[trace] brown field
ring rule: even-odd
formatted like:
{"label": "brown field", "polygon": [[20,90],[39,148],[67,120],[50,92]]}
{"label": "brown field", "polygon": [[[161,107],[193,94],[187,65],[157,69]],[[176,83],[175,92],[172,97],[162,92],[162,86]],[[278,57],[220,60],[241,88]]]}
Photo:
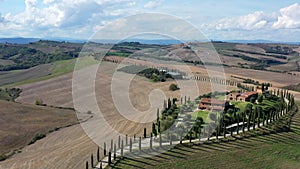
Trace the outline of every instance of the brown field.
{"label": "brown field", "polygon": [[300,47],[296,48],[293,50],[299,53],[300,53]]}
{"label": "brown field", "polygon": [[231,56],[220,55],[220,59],[221,59],[223,64],[231,66],[235,66],[239,64],[246,64],[250,65],[255,63],[253,62],[247,61],[240,58],[230,57]]}
{"label": "brown field", "polygon": [[239,44],[235,45],[235,48],[240,50],[247,51],[255,51],[261,53],[265,53],[265,50],[259,47],[254,46],[245,44]]}
{"label": "brown field", "polygon": [[[136,134],[140,135],[145,127],[150,131],[152,122],[156,117],[156,109],[162,106],[162,97],[157,96],[174,97],[178,97],[186,95],[192,98],[211,91],[211,86],[208,82],[187,83],[183,80],[176,82],[180,85],[182,85],[181,90],[172,92],[167,89],[171,83],[176,83],[175,81],[169,81],[162,83],[154,83],[143,77],[135,76],[130,84],[129,91],[130,102],[137,111],[134,111],[130,109],[121,115],[116,108],[110,91],[111,85],[110,80],[114,72],[112,69],[118,64],[106,62],[100,69],[97,75],[96,88],[96,96],[98,105],[101,109],[101,113],[97,111],[97,107],[91,104],[88,99],[92,94],[88,92],[90,88],[82,89],[82,96],[78,100],[89,108],[79,108],[80,113],[91,109],[94,117],[88,121],[82,124],[83,129],[89,133],[89,137],[84,132],[79,125],[66,128],[50,134],[45,138],[30,146],[27,146],[22,152],[3,162],[4,167],[14,164],[12,168],[51,168],[55,167],[60,168],[84,168],[84,160],[89,160],[90,153],[95,153],[97,147],[95,143],[102,146],[104,141],[108,143],[111,139],[116,139],[118,135],[124,136],[126,134],[131,135]],[[73,107],[72,100],[72,80],[71,82],[72,75],[68,74],[60,77],[28,85],[20,86],[24,91],[17,101],[33,104],[35,99],[42,99],[45,104],[68,107]],[[115,83],[117,85],[123,82],[130,75],[122,72],[118,72],[114,74],[120,76]],[[117,86],[116,92],[121,94],[117,96],[123,99],[122,90],[122,86]],[[83,69],[83,77],[89,79],[90,70]],[[199,95],[196,90],[194,85],[199,85]],[[234,87],[229,87],[228,90],[236,89]],[[49,154],[46,156],[40,156],[40,154]],[[94,143],[88,138],[93,138]],[[138,121],[143,121],[143,123],[138,123]],[[113,133],[109,129],[114,131]]]}
{"label": "brown field", "polygon": [[274,71],[279,70],[289,72],[291,71],[298,70],[298,64],[295,62],[289,62],[285,64],[271,66],[266,69],[271,70],[276,70]]}
{"label": "brown field", "polygon": [[0,86],[2,86],[8,84],[22,81],[32,79],[37,78],[48,75],[51,73],[50,68],[51,68],[51,64],[41,64],[43,65],[38,65],[38,66],[27,69],[15,71],[1,71],[0,74]]}
{"label": "brown field", "polygon": [[[131,75],[121,72],[114,72],[117,64],[108,62],[104,63],[97,72],[95,84],[95,90],[96,102],[89,101],[93,96],[91,88],[87,82],[93,77],[91,73],[97,68],[93,66],[82,70],[81,80],[88,85],[81,87],[78,93],[78,101],[84,105],[83,107],[75,107],[75,109],[81,112],[92,111],[94,117],[81,125],[83,126],[78,125],[66,128],[50,134],[45,138],[32,145],[28,146],[22,150],[23,152],[16,155],[0,164],[6,167],[17,168],[84,168],[84,160],[89,160],[90,153],[94,153],[94,158],[96,151],[97,145],[103,145],[103,142],[109,142],[110,139],[116,139],[118,135],[124,136],[126,134],[133,135],[142,133],[143,128],[150,130],[152,122],[156,117],[156,109],[162,106],[162,98],[186,96],[191,96],[192,99],[201,94],[207,93],[211,91],[210,83],[202,82],[195,83],[200,88],[194,88],[195,84],[184,81],[169,81],[162,83],[154,83],[143,77],[135,76],[132,80],[128,89],[118,84],[123,84]],[[72,96],[72,74],[66,74],[66,75],[44,81],[38,82],[32,84],[20,86],[23,90],[17,101],[27,103],[34,104],[35,100],[41,99],[45,104],[66,107],[74,107]],[[227,68],[226,66],[225,70],[227,78],[233,75],[250,78],[264,82],[271,82],[275,87],[279,87],[299,82],[300,77],[286,74],[237,68]],[[202,75],[207,77],[207,72],[204,67],[188,66],[182,64],[176,65],[168,65],[162,62],[158,63],[149,61],[126,59],[125,63],[133,63],[159,67],[167,66],[171,68],[175,68],[182,71],[188,71]],[[172,92],[167,89],[171,83],[178,83],[182,90]],[[119,77],[114,81],[115,87],[112,95],[111,88],[112,84],[111,80],[113,75]],[[129,89],[129,95],[127,101],[122,91]],[[123,109],[123,113],[119,112],[115,104],[120,104]],[[116,96],[124,100],[124,102],[114,103]],[[122,104],[129,105],[128,103],[132,104],[133,108],[128,108]],[[217,70],[212,71],[214,75],[219,74]],[[229,87],[224,90],[230,90],[235,89],[234,87]],[[116,57],[110,57],[116,60],[122,58]],[[211,68],[218,69],[221,68],[212,66]],[[221,89],[225,86],[217,86]],[[136,121],[144,121],[140,124]],[[101,112],[97,109],[100,107]]]}
{"label": "brown field", "polygon": [[7,153],[12,151],[17,150],[27,145],[31,140],[37,133],[47,133],[57,127],[58,128],[77,123],[77,119],[74,111],[51,108],[39,106],[35,106],[5,101],[0,101],[0,112],[1,116],[0,123],[0,154]]}
{"label": "brown field", "polygon": [[49,168],[49,169],[56,168],[66,169],[79,168],[84,168],[84,162],[89,159],[90,153],[95,153],[97,149],[97,145],[86,135],[80,125],[74,125],[74,126],[61,129],[61,130],[48,134],[46,138],[42,139],[31,145],[24,147],[21,152],[4,161],[0,162],[0,168],[20,169],[20,168],[24,169]]}

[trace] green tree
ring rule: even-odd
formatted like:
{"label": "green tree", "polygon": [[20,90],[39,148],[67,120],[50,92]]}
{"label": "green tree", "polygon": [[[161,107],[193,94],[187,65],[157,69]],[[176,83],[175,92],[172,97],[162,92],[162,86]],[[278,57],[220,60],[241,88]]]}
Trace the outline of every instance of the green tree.
{"label": "green tree", "polygon": [[251,103],[255,103],[256,100],[255,97],[251,97],[250,100]]}
{"label": "green tree", "polygon": [[169,87],[170,92],[171,91],[175,91],[180,89],[179,88],[176,84],[171,84]]}
{"label": "green tree", "polygon": [[158,133],[161,133],[161,122],[159,120],[158,125]]}
{"label": "green tree", "polygon": [[152,126],[152,133],[153,133],[156,138],[157,136],[157,131],[155,123],[153,123]]}
{"label": "green tree", "polygon": [[91,154],[91,167],[93,168],[94,167],[94,163],[93,154]]}
{"label": "green tree", "polygon": [[261,95],[259,95],[257,99],[258,103],[261,104],[263,100],[263,96]]}
{"label": "green tree", "polygon": [[99,163],[100,159],[100,151],[98,146],[97,153],[97,160]]}
{"label": "green tree", "polygon": [[168,100],[167,104],[168,103],[167,105],[169,107],[166,109],[170,109],[172,105],[171,99],[169,97]]}

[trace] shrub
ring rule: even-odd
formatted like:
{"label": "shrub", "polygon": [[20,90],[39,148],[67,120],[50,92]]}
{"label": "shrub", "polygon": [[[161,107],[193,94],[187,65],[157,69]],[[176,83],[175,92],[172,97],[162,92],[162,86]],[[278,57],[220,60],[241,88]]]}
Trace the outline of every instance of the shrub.
{"label": "shrub", "polygon": [[34,138],[30,141],[29,145],[34,143],[38,140],[42,139],[42,138],[46,137],[46,134],[42,133],[37,133],[39,134],[36,134]]}
{"label": "shrub", "polygon": [[179,88],[176,84],[171,84],[169,87],[170,92],[171,91],[175,91],[180,89]]}
{"label": "shrub", "polygon": [[5,154],[1,154],[3,155],[0,155],[0,161],[4,161],[7,157]]}

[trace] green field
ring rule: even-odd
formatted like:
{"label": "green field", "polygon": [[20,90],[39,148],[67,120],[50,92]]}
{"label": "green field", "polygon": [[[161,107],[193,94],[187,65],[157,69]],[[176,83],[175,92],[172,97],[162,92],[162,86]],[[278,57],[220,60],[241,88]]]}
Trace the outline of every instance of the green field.
{"label": "green field", "polygon": [[233,101],[229,102],[234,105],[235,105],[236,108],[240,108],[239,109],[238,113],[244,112],[247,104],[251,104],[254,105],[252,103],[248,102]]}
{"label": "green field", "polygon": [[239,109],[238,113],[244,112],[247,104],[251,104],[253,105],[253,109],[254,108],[259,105],[260,106],[262,106],[262,108],[271,107],[275,105],[276,103],[276,101],[269,100],[265,99],[264,98],[261,104],[258,104],[254,103],[254,104],[250,102],[246,102],[234,101],[229,102],[234,105],[235,105],[236,108],[240,108]]}
{"label": "green field", "polygon": [[208,116],[209,112],[207,111],[199,110],[201,111],[193,112],[192,115],[192,119],[196,119],[198,117],[202,117],[205,122]]}
{"label": "green field", "polygon": [[[13,71],[10,73],[14,73],[13,80],[10,84],[7,84],[1,87],[7,87],[18,86],[32,83],[49,79],[63,75],[69,73],[71,73],[74,69],[77,59],[72,59],[68,60],[65,60],[57,61],[51,64],[51,65],[47,67],[48,71],[43,69],[47,69],[40,65],[40,71],[36,70],[33,73],[38,75],[30,77],[25,80],[23,78],[25,73],[28,74],[27,72],[21,70]],[[76,65],[76,69],[80,69],[94,64],[99,63],[99,62],[95,60],[91,57],[83,57],[85,58],[80,58],[80,61],[78,65]],[[32,74],[32,70],[28,73]],[[2,77],[0,74],[0,81]]]}

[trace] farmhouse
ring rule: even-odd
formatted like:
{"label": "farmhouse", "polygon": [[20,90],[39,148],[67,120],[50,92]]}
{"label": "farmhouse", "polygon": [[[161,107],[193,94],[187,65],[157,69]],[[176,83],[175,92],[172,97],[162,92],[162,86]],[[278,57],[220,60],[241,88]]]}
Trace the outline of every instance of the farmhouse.
{"label": "farmhouse", "polygon": [[199,103],[199,107],[198,108],[202,110],[209,110],[222,111],[224,110],[226,101],[224,100],[220,100],[208,98],[202,98]]}
{"label": "farmhouse", "polygon": [[252,97],[257,98],[258,97],[258,93],[256,92],[245,92],[243,93],[239,96],[237,98],[238,101],[244,101],[244,102],[248,101],[249,102],[251,98]]}
{"label": "farmhouse", "polygon": [[237,98],[242,94],[238,92],[232,92],[230,93],[226,96],[226,100],[230,101],[231,100],[237,100]]}
{"label": "farmhouse", "polygon": [[245,93],[233,92],[229,93],[226,97],[226,100],[229,101],[233,100],[238,101],[244,101],[242,102],[250,101],[251,97],[257,98],[258,96],[258,92],[254,92],[255,91],[251,92],[243,92]]}

